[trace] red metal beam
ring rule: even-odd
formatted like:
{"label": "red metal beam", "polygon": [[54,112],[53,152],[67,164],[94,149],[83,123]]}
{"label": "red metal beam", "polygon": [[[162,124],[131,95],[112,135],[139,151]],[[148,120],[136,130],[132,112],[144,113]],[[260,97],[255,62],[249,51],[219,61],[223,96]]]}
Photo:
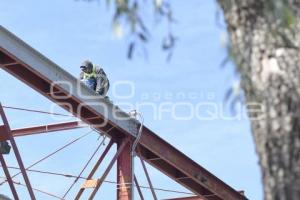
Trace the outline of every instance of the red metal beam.
{"label": "red metal beam", "polygon": [[[132,142],[128,142],[121,153],[120,154],[117,160],[117,200],[131,200],[132,198],[132,161],[131,150]],[[120,140],[116,142],[119,150],[122,145],[122,140]]]}
{"label": "red metal beam", "polygon": [[[109,144],[107,146],[96,163],[92,170],[89,174],[87,178],[87,180],[91,180],[97,170],[107,154],[112,146],[114,142],[113,140],[110,140]],[[75,200],[79,200],[85,189],[86,188],[82,187],[77,194],[75,198]]]}
{"label": "red metal beam", "polygon": [[[46,133],[60,131],[68,130],[73,129],[82,128],[86,126],[82,126],[82,122],[76,121],[71,121],[73,122],[68,122],[52,124],[36,126],[30,127],[22,128],[11,130],[13,137],[25,136],[29,135]],[[8,135],[6,134],[7,135],[0,134],[0,141],[8,140]],[[1,130],[5,128],[0,126],[0,132],[2,132]]]}
{"label": "red metal beam", "polygon": [[12,62],[14,63],[1,64],[1,65],[5,67],[18,64],[17,62]]}
{"label": "red metal beam", "polygon": [[135,186],[136,186],[141,200],[144,200],[143,194],[141,190],[140,186],[137,179],[135,175],[134,176],[134,180]]}
{"label": "red metal beam", "polygon": [[118,149],[116,153],[109,164],[107,168],[101,177],[97,182],[96,186],[90,196],[88,200],[93,200],[97,192],[106,178],[111,169],[119,156],[122,152],[128,143],[129,141],[128,137],[127,139],[123,140],[121,145]]}
{"label": "red metal beam", "polygon": [[[66,89],[57,84],[53,87],[57,92],[63,96],[68,97],[63,99],[57,98],[51,94],[50,88],[54,80],[59,80],[58,76],[54,79],[49,79],[47,72],[51,72],[55,71],[63,73],[65,78],[71,81],[76,79],[65,72],[53,63],[6,30],[1,27],[0,32],[2,37],[0,39],[1,44],[0,49],[0,56],[3,57],[1,64],[18,62],[18,65],[0,66],[6,71],[22,81],[40,93],[56,103],[65,103],[61,106],[88,124],[94,125],[103,123],[107,118],[85,100],[79,97],[74,93],[70,94]],[[140,155],[147,162],[171,178],[200,196],[205,196],[209,195],[211,200],[225,200],[229,199],[240,200],[246,200],[247,198],[216,177],[208,171],[158,136],[148,128],[144,127],[141,139],[139,145],[142,152]],[[107,135],[112,138],[117,138],[124,136],[132,135],[122,121],[117,121],[111,118],[106,125],[101,127],[96,127],[100,131],[105,132],[112,127],[117,127]],[[78,112],[80,105],[84,105],[81,108],[82,113]],[[85,89],[81,86],[76,89]],[[60,81],[65,81],[62,77]],[[65,106],[66,103],[70,106]],[[130,125],[135,125],[130,122]]]}
{"label": "red metal beam", "polygon": [[32,127],[16,129],[12,130],[12,133],[14,137],[30,135],[35,134],[46,133],[51,132],[68,130],[73,129],[82,128],[87,126],[82,126],[81,122],[79,121],[74,121],[72,122],[68,122],[52,124],[36,126]]}
{"label": "red metal beam", "polygon": [[[161,159],[153,160],[154,161],[149,160],[148,162],[155,167],[164,172],[173,179],[179,183],[189,188],[197,194],[202,196],[211,195],[215,195],[214,199],[248,199],[238,192],[233,189],[222,181],[192,160],[168,143],[162,139],[145,126],[140,140],[140,144],[147,148],[152,154],[156,156]],[[148,155],[140,155],[144,157]],[[143,153],[147,153],[147,150],[146,151]]]}
{"label": "red metal beam", "polygon": [[9,140],[13,150],[19,166],[23,176],[25,182],[29,193],[32,200],[34,200],[36,199],[30,182],[25,168],[20,154],[17,146],[13,136],[12,136],[9,124],[4,111],[1,102],[0,104],[0,114],[4,125],[9,136]]}
{"label": "red metal beam", "polygon": [[[165,141],[159,137],[144,125],[142,136],[140,142],[141,149],[147,150],[156,155],[159,160],[153,161],[145,160],[149,163],[182,185],[199,195],[209,195],[216,194],[215,200],[226,199],[234,199],[243,200],[247,198],[236,191],[189,158]],[[70,111],[76,116],[78,116],[77,109],[80,103],[79,99],[73,98],[57,99],[50,95],[49,94],[49,88],[51,83],[47,82],[47,78],[30,70],[30,66],[24,65],[20,62],[18,66],[3,67],[4,70],[15,76],[50,99],[58,103],[69,103],[71,106],[64,107],[65,109]],[[88,124],[98,124],[103,122],[103,118],[95,119],[90,118],[94,116],[98,116],[96,112],[89,110],[88,105],[81,108],[84,110],[79,117]],[[108,134],[111,137],[117,137],[121,135],[127,135],[128,133],[119,128],[116,128]],[[109,122],[105,127],[97,127],[97,129],[103,132],[110,129],[111,127],[116,125]],[[190,179],[177,179],[177,170],[183,175]],[[178,158],[179,159],[172,159],[171,154]],[[5,50],[1,52],[9,56]],[[178,166],[178,160],[183,161]],[[68,92],[62,91],[67,96]]]}
{"label": "red metal beam", "polygon": [[4,141],[9,139],[9,136],[4,125],[1,125],[0,128],[0,141]]}
{"label": "red metal beam", "polygon": [[14,185],[13,181],[11,177],[7,166],[3,156],[4,155],[0,154],[0,160],[4,173],[9,184],[10,188],[15,200],[19,200],[19,198],[15,188]]}
{"label": "red metal beam", "polygon": [[157,200],[157,197],[155,191],[153,187],[153,185],[148,172],[145,164],[143,159],[141,157],[140,159],[141,163],[147,179],[149,186],[151,190],[152,195],[154,200]]}

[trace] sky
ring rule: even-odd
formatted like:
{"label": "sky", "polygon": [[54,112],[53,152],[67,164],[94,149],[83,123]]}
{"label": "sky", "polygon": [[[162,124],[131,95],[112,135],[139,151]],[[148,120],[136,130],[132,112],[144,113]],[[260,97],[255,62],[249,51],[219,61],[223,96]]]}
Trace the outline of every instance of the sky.
{"label": "sky", "polygon": [[[0,24],[15,34],[27,43],[73,75],[78,77],[80,64],[85,58],[104,68],[111,82],[110,99],[126,111],[136,108],[142,113],[145,124],[161,137],[222,180],[237,190],[244,190],[247,197],[252,200],[262,200],[262,186],[257,157],[251,133],[249,120],[243,110],[236,115],[230,114],[229,107],[223,104],[225,94],[236,81],[237,77],[232,62],[222,68],[220,64],[227,54],[223,42],[226,33],[224,22],[220,19],[222,26],[218,26],[216,15],[218,8],[215,1],[191,0],[189,2],[176,0],[172,1],[172,7],[177,23],[172,26],[173,32],[179,38],[171,62],[166,62],[166,53],[161,51],[160,45],[165,32],[165,22],[157,23],[151,18],[152,10],[146,9],[143,16],[151,33],[150,42],[145,47],[149,57],[143,56],[141,49],[135,53],[133,60],[127,60],[126,53],[131,37],[125,34],[121,39],[114,36],[112,23],[113,7],[108,8],[104,1],[91,2],[68,0],[53,0],[48,2],[35,0],[11,1],[0,1]],[[100,141],[97,133],[91,133],[83,139],[33,168],[39,170],[45,170],[78,175],[81,170]],[[2,70],[0,70],[0,100],[3,105],[50,111],[53,107],[55,112],[66,113],[62,109],[55,107],[53,103]],[[89,132],[89,128],[32,136],[28,136],[16,139],[24,162],[27,166],[77,137]],[[12,129],[29,126],[75,120],[75,118],[57,117],[5,109]],[[28,172],[33,186],[59,196],[63,195],[75,179]],[[147,164],[154,187],[168,189],[188,192],[188,191]],[[96,199],[115,199],[115,184],[104,183],[97,195]],[[141,185],[147,185],[146,178],[136,157],[136,174]],[[159,199],[188,196],[184,194],[156,191]],[[18,192],[23,199],[29,199],[26,188],[17,185]],[[65,199],[72,199],[83,181],[79,181]],[[13,153],[6,157],[9,166],[17,166]],[[49,200],[54,198],[35,191],[37,199]],[[8,185],[0,185],[0,192],[11,196]],[[106,158],[97,175],[101,176],[110,158]],[[116,180],[115,167],[106,180]],[[152,199],[149,189],[143,189],[146,199]],[[25,183],[20,175],[13,180]],[[92,168],[90,164],[85,174]],[[103,145],[97,155],[103,151]],[[4,173],[0,171],[0,177]]]}

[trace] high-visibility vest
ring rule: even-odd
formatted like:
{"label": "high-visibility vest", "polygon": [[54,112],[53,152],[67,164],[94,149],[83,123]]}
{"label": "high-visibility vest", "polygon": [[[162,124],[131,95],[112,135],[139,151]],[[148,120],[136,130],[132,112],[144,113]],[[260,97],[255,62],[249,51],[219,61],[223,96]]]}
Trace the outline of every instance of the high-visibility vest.
{"label": "high-visibility vest", "polygon": [[97,76],[96,70],[96,66],[94,65],[91,73],[88,73],[84,72],[83,77],[83,79],[87,79],[96,78]]}

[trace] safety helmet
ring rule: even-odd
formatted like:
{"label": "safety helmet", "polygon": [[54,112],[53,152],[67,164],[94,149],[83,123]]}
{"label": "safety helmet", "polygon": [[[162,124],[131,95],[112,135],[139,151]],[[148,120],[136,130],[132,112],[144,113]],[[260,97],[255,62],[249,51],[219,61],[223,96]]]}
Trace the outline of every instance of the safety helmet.
{"label": "safety helmet", "polygon": [[87,60],[86,60],[81,64],[80,68],[82,69],[86,69],[91,70],[93,69],[93,65],[91,61]]}

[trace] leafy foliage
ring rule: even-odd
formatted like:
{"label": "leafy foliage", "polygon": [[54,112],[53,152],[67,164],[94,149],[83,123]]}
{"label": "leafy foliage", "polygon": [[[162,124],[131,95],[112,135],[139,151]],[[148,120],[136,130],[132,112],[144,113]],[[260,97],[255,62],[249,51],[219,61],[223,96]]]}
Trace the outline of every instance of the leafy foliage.
{"label": "leafy foliage", "polygon": [[[162,38],[161,47],[162,50],[167,52],[168,54],[167,58],[170,59],[172,55],[176,42],[176,38],[172,32],[172,25],[175,21],[171,7],[171,4],[166,0],[105,0],[108,7],[114,6],[113,27],[114,33],[118,38],[122,38],[124,34],[129,33],[130,42],[128,46],[127,55],[128,59],[132,59],[134,54],[138,49],[139,46],[145,49],[145,45],[149,42],[151,34],[146,24],[150,23],[149,19],[145,19],[145,13],[152,9],[154,14],[156,23],[161,22],[165,20],[167,24],[167,30],[165,36]],[[89,2],[96,0],[83,0]]]}

